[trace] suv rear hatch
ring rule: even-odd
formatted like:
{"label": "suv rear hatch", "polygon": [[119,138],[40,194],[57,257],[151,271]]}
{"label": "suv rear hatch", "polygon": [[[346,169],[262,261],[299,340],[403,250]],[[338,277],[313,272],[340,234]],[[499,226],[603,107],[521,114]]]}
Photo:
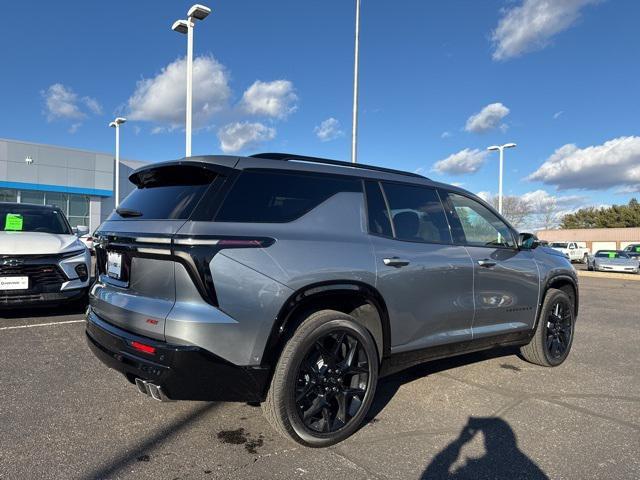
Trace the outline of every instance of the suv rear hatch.
{"label": "suv rear hatch", "polygon": [[[104,222],[96,233],[95,240],[97,271],[97,281],[92,289],[90,303],[95,313],[108,322],[135,333],[164,341],[165,320],[175,303],[175,257],[171,256],[172,237],[193,214],[207,215],[216,192],[226,177],[220,174],[230,167],[202,162],[181,161],[159,164],[136,170],[129,178],[137,187]],[[231,163],[233,159],[223,159]]]}

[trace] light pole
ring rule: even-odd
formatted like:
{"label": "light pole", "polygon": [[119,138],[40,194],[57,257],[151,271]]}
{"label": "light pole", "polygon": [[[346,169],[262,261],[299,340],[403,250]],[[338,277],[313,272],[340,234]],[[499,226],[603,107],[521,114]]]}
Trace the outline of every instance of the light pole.
{"label": "light pole", "polygon": [[189,10],[187,14],[187,20],[178,20],[174,22],[171,28],[178,33],[187,34],[187,74],[186,97],[186,157],[191,157],[192,117],[192,87],[193,65],[193,36],[194,20],[203,20],[211,13],[211,9],[203,5],[195,4]]}
{"label": "light pole", "polygon": [[488,151],[499,151],[499,182],[498,205],[498,212],[502,215],[503,193],[503,171],[504,149],[507,148],[512,148],[516,147],[516,143],[508,143],[503,145],[497,146],[496,145],[488,147]]}
{"label": "light pole", "polygon": [[352,129],[352,138],[351,159],[352,163],[357,163],[357,139],[358,117],[358,82],[359,74],[358,70],[359,64],[359,36],[360,14],[360,6],[361,0],[356,0],[356,12],[355,35],[355,47],[354,70],[353,104]]}
{"label": "light pole", "polygon": [[120,140],[119,131],[120,125],[125,123],[126,119],[122,117],[116,117],[109,125],[109,127],[115,128],[115,170],[114,203],[115,207],[113,208],[118,208],[119,204],[119,172],[120,160],[119,156],[120,150]]}

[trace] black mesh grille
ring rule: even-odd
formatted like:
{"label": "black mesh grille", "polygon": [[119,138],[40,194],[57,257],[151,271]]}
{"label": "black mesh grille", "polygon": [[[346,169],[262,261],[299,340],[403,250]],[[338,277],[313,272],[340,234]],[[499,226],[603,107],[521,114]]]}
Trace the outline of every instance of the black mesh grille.
{"label": "black mesh grille", "polygon": [[24,265],[0,265],[0,276],[29,276],[29,289],[31,290],[37,287],[54,286],[59,286],[68,279],[57,265],[40,264],[36,265],[22,264]]}

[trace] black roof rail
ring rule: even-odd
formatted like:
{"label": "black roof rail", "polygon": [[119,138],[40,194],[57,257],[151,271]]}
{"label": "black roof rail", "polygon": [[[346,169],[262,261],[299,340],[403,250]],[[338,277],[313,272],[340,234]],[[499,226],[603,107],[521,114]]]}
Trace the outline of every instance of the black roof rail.
{"label": "black roof rail", "polygon": [[257,158],[288,161],[298,161],[332,165],[376,171],[401,175],[422,178],[426,178],[420,174],[370,165],[322,158],[284,153],[257,153],[259,154],[250,155],[251,158]]}

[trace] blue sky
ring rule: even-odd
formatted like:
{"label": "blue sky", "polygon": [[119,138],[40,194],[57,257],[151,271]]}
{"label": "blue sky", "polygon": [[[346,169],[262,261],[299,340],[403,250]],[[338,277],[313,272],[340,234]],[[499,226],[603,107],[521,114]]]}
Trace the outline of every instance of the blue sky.
{"label": "blue sky", "polygon": [[[640,133],[638,129],[640,61],[640,3],[634,0],[461,0],[441,1],[397,0],[393,2],[362,0],[361,31],[360,162],[420,172],[438,180],[460,183],[473,192],[497,192],[497,154],[484,154],[488,145],[516,141],[519,147],[506,153],[505,192],[543,203],[553,197],[565,211],[582,205],[624,203],[640,190]],[[28,13],[21,2],[2,2],[0,13],[6,24],[0,32],[0,50],[2,59],[0,137],[110,152],[113,148],[113,131],[106,126],[116,113],[130,118],[122,131],[122,157],[154,161],[183,156],[183,60],[187,38],[169,30],[174,20],[183,18],[192,2],[120,1],[103,2],[32,2]],[[344,159],[349,159],[352,97],[354,2],[349,0],[220,0],[208,3],[213,15],[196,25],[196,127],[193,154],[282,151]]]}

